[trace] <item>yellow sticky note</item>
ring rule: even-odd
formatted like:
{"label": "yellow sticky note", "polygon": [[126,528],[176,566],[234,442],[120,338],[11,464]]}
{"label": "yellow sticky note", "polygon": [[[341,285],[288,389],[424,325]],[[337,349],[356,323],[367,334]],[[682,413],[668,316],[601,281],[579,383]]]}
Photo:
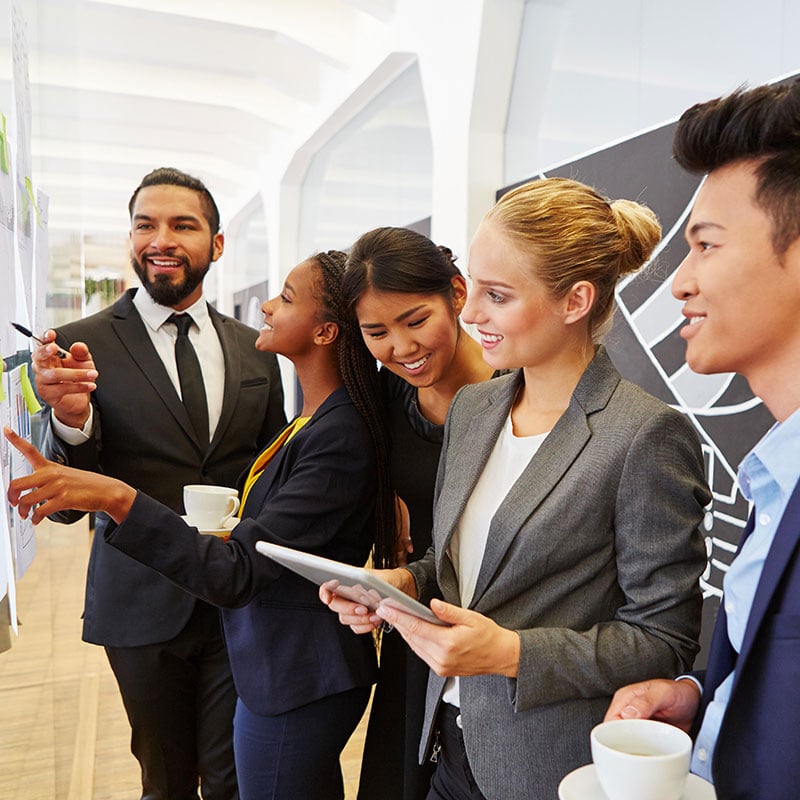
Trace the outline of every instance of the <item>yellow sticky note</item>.
{"label": "yellow sticky note", "polygon": [[5,374],[6,365],[4,360],[0,359],[0,402],[4,402],[6,399],[4,388],[5,380],[4,374]]}
{"label": "yellow sticky note", "polygon": [[43,409],[37,399],[28,374],[27,364],[22,364],[20,370],[20,381],[22,393],[27,407],[30,414],[35,414]]}

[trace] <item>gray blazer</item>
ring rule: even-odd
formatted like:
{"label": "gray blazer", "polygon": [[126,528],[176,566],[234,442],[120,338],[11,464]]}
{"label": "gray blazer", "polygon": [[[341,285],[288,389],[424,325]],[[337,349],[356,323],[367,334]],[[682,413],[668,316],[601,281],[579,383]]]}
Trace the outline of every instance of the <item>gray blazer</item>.
{"label": "gray blazer", "polygon": [[[575,389],[569,406],[501,504],[493,519],[471,608],[520,633],[521,653],[517,679],[487,674],[460,679],[461,712],[466,753],[479,788],[491,800],[553,800],[562,776],[591,760],[589,738],[590,728],[601,720],[613,692],[624,684],[656,676],[672,676],[690,667],[697,652],[702,602],[698,581],[706,563],[704,543],[698,528],[711,497],[704,478],[704,462],[696,433],[684,416],[621,377],[601,347]],[[464,388],[455,397],[448,416],[435,498],[433,545],[424,558],[410,565],[423,600],[439,595],[452,604],[460,604],[456,575],[447,553],[448,543],[513,404],[523,373],[518,373]],[[420,757],[427,751],[445,679],[431,673]]]}

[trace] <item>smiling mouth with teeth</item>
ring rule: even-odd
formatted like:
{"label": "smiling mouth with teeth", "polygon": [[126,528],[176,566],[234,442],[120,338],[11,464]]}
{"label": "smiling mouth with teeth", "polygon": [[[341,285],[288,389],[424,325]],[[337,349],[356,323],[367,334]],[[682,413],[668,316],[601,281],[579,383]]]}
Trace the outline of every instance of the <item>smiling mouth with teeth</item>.
{"label": "smiling mouth with teeth", "polygon": [[417,369],[426,363],[430,356],[428,355],[414,362],[401,362],[403,367],[407,369],[412,370]]}
{"label": "smiling mouth with teeth", "polygon": [[689,318],[688,322],[689,326],[697,324],[705,320],[705,316],[697,316]]}

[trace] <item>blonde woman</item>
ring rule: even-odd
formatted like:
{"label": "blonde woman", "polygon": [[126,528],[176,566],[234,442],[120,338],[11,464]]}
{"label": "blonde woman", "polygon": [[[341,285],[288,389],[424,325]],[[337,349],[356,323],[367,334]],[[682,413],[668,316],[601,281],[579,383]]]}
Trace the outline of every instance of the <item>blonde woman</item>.
{"label": "blonde woman", "polygon": [[609,202],[591,188],[569,179],[548,179],[526,184],[505,195],[483,220],[470,246],[469,265],[472,287],[461,318],[477,326],[486,362],[495,369],[514,369],[510,375],[461,389],[448,412],[435,497],[433,545],[424,558],[381,575],[431,608],[450,628],[433,625],[387,607],[373,614],[322,589],[321,596],[357,632],[366,632],[385,619],[431,668],[420,755],[439,754],[428,798],[552,799],[562,776],[591,760],[588,732],[601,719],[616,688],[641,677],[672,676],[690,666],[698,649],[701,607],[698,579],[706,561],[699,526],[709,496],[699,442],[689,422],[675,410],[621,378],[599,341],[611,318],[616,282],[645,264],[660,237],[660,226],[650,210],[630,201]]}

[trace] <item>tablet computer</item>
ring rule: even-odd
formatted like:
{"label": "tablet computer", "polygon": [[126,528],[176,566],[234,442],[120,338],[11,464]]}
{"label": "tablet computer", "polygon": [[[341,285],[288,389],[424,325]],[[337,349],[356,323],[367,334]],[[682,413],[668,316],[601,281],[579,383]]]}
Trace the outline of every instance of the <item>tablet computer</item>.
{"label": "tablet computer", "polygon": [[363,605],[373,611],[383,602],[432,623],[444,626],[449,625],[438,618],[426,606],[410,597],[368,570],[319,556],[263,541],[257,541],[255,545],[257,551],[318,585],[331,580],[336,580],[339,584],[335,592],[343,597]]}

